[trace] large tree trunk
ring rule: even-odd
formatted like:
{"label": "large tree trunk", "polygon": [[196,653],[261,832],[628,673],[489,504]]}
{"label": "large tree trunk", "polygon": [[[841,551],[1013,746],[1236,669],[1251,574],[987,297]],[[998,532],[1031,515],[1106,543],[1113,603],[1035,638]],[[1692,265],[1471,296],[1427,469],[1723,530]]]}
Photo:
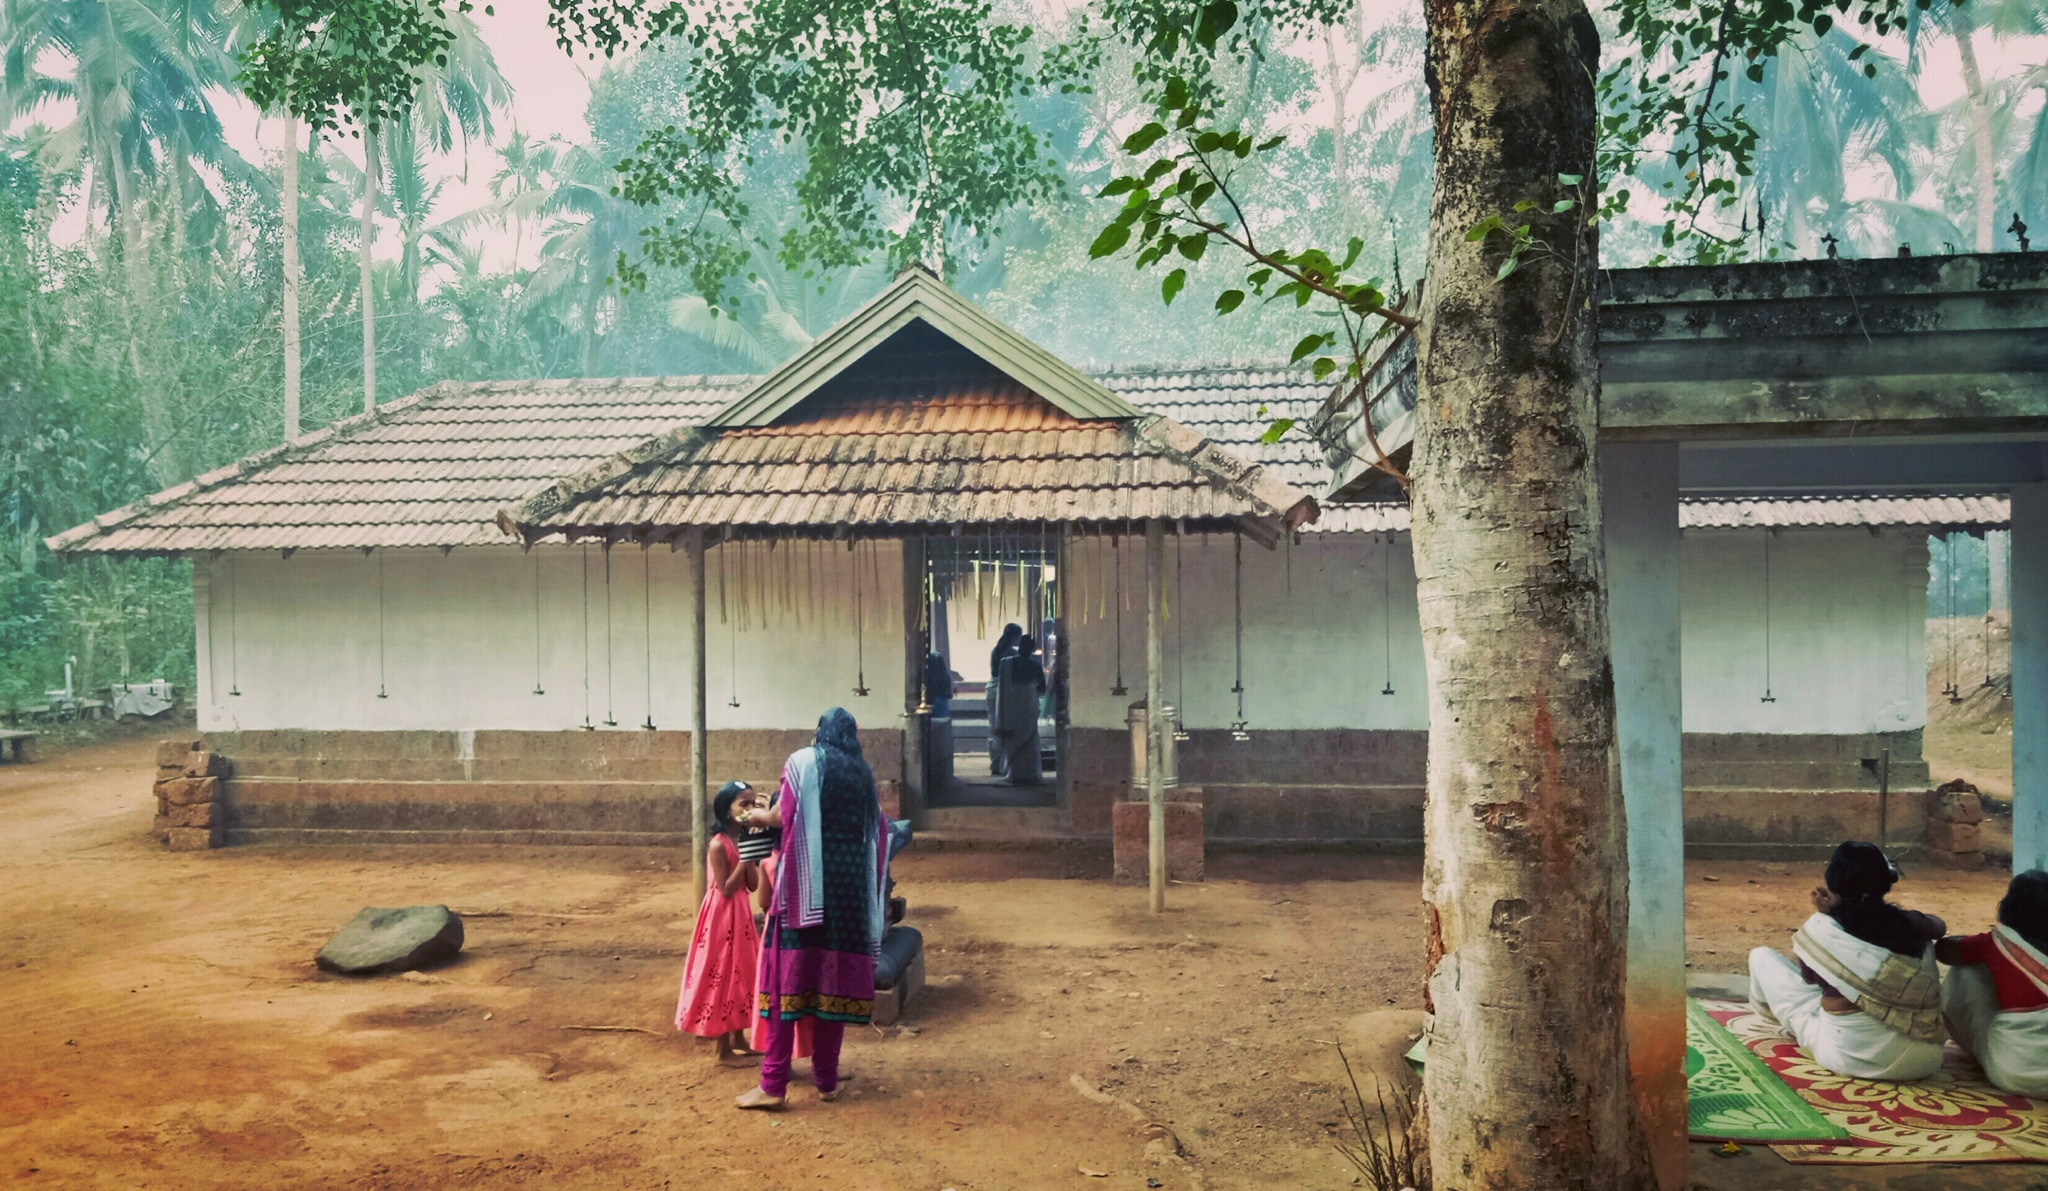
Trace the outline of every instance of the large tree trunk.
{"label": "large tree trunk", "polygon": [[[1633,1104],[1623,1024],[1627,913],[1626,851],[1608,650],[1596,453],[1598,371],[1594,295],[1597,242],[1583,193],[1559,175],[1592,178],[1598,34],[1582,0],[1431,0],[1427,73],[1435,119],[1435,174],[1412,500],[1430,715],[1425,882],[1430,1022],[1425,1085],[1434,1189],[1654,1188]],[[1509,237],[1468,244],[1465,232],[1490,215],[1532,224],[1540,245],[1508,279],[1496,280]],[[1561,215],[1514,216],[1515,203],[1532,199],[1542,213],[1567,196],[1579,204]]]}
{"label": "large tree trunk", "polygon": [[1992,116],[1973,42],[1974,27],[1970,17],[1961,7],[1953,7],[1947,13],[1958,48],[1962,75],[1965,85],[1974,160],[1974,234],[1975,252],[1988,253],[1994,250],[1994,225],[1997,202],[1995,176],[1996,162],[1992,129]]}
{"label": "large tree trunk", "polygon": [[375,347],[375,327],[372,256],[375,237],[374,214],[377,189],[378,151],[376,132],[366,129],[363,136],[365,155],[361,225],[360,269],[360,300],[363,323],[363,359],[364,413],[374,412],[376,404]]}
{"label": "large tree trunk", "polygon": [[299,228],[300,152],[298,146],[298,120],[288,114],[284,119],[285,143],[282,174],[283,274],[283,358],[284,381],[283,432],[286,443],[295,441],[301,436],[301,348],[300,297],[302,270],[299,249]]}

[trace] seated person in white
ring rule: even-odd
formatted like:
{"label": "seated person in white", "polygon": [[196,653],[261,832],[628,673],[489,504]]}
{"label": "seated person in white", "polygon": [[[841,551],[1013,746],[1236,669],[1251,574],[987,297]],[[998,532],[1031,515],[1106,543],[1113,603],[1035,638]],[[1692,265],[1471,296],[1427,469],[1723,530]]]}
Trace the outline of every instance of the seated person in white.
{"label": "seated person in white", "polygon": [[1751,1005],[1757,1013],[1778,1023],[1822,1067],[1853,1078],[1900,1081],[1924,1078],[1940,1071],[1945,1031],[1939,1004],[1939,972],[1932,944],[1946,932],[1939,918],[1891,905],[1884,898],[1899,876],[1886,855],[1874,844],[1851,841],[1838,846],[1825,869],[1825,885],[1812,893],[1816,911],[1793,937],[1797,962],[1768,947],[1750,953]]}
{"label": "seated person in white", "polygon": [[1998,908],[1998,923],[1989,933],[1943,938],[1936,948],[1937,958],[1951,966],[1944,988],[1943,1007],[1951,1037],[1980,1062],[1992,1084],[2006,1091],[2035,1098],[2048,1098],[2048,872],[2033,870],[2014,876]]}

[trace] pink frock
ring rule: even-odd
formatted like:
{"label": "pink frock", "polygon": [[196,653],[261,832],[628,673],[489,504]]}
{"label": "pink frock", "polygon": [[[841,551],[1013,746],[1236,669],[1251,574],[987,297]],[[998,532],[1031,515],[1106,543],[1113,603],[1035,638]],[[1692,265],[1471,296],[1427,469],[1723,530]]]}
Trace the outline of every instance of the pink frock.
{"label": "pink frock", "polygon": [[[748,1028],[756,1021],[756,986],[760,947],[748,891],[743,886],[729,895],[709,887],[700,907],[682,981],[676,1016],[676,1029],[701,1037],[713,1037]],[[717,837],[730,866],[739,864],[737,849],[722,833]]]}

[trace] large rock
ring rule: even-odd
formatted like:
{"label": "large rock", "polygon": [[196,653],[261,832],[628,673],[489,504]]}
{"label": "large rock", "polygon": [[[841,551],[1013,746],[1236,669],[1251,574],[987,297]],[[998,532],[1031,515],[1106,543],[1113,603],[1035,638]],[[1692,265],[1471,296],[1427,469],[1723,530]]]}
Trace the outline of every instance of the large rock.
{"label": "large rock", "polygon": [[455,956],[463,946],[464,934],[461,918],[445,906],[417,906],[398,908],[366,908],[327,942],[315,959],[321,969],[342,974],[365,975],[418,969],[441,963]]}

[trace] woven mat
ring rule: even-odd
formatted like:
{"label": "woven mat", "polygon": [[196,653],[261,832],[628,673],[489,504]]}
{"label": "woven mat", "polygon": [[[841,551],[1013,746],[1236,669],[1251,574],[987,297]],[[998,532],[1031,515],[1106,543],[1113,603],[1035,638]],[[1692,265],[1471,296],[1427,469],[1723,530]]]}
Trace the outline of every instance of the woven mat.
{"label": "woven mat", "polygon": [[1687,1001],[1687,1078],[1689,1133],[1694,1140],[1760,1143],[1821,1143],[1848,1140],[1851,1134],[1810,1106],[1696,1000]]}
{"label": "woven mat", "polygon": [[1785,1035],[1738,1002],[1709,1001],[1700,1006],[1828,1122],[1848,1132],[1848,1141],[1810,1144],[1774,1144],[1772,1149],[1789,1162],[1820,1164],[1887,1164],[1941,1162],[2048,1162],[2048,1104],[2004,1092],[1988,1084],[1976,1063],[1951,1043],[1940,1074],[1908,1084],[1851,1079],[1820,1068]]}

